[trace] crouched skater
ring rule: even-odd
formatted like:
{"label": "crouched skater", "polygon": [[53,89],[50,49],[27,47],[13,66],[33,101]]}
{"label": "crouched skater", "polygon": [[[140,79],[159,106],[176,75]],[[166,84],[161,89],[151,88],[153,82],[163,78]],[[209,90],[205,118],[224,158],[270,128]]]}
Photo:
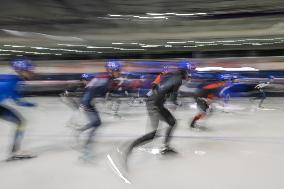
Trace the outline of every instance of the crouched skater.
{"label": "crouched skater", "polygon": [[114,80],[119,77],[120,77],[121,65],[119,61],[113,60],[115,61],[108,61],[105,66],[107,72],[103,73],[97,74],[93,79],[89,81],[85,88],[85,91],[80,101],[79,106],[79,110],[85,115],[87,119],[87,123],[83,127],[77,128],[78,136],[88,131],[88,135],[83,145],[82,154],[82,160],[89,160],[93,158],[92,149],[93,145],[93,138],[98,127],[102,124],[100,116],[98,111],[93,103],[93,99],[97,97],[104,97],[109,91],[113,85]]}
{"label": "crouched skater", "polygon": [[18,59],[11,61],[11,66],[15,71],[18,75],[0,75],[0,117],[1,119],[12,123],[16,126],[14,131],[13,140],[11,147],[9,156],[7,160],[8,161],[31,158],[35,156],[34,155],[22,152],[20,148],[24,133],[26,124],[24,119],[21,114],[9,106],[5,105],[5,101],[10,99],[14,101],[16,105],[20,106],[29,107],[33,107],[36,105],[34,104],[23,100],[20,94],[18,88],[19,90],[20,85],[24,84],[24,81],[29,80],[34,76],[34,71],[33,73],[34,68],[30,61],[26,59]]}
{"label": "crouched skater", "polygon": [[127,166],[127,161],[132,152],[134,148],[142,145],[153,140],[155,136],[158,131],[158,126],[160,121],[164,121],[169,125],[166,129],[165,136],[162,147],[158,151],[159,154],[163,154],[176,153],[176,151],[170,146],[170,142],[172,137],[172,133],[177,123],[176,119],[171,113],[164,105],[167,97],[173,93],[177,92],[182,84],[183,80],[189,80],[190,63],[183,63],[178,65],[178,70],[162,80],[152,91],[146,101],[146,106],[151,125],[152,131],[151,131],[132,141],[116,149],[118,153],[112,155],[108,155],[108,159],[120,177],[122,177]]}

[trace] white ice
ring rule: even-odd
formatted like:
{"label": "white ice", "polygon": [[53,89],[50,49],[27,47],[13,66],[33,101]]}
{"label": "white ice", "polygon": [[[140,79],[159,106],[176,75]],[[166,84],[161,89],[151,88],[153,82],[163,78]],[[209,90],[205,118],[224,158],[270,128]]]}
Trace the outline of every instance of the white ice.
{"label": "white ice", "polygon": [[[257,109],[257,102],[252,104],[247,98],[234,99],[227,105],[225,113],[219,108],[207,120],[200,122],[203,129],[197,130],[188,129],[188,122],[198,110],[191,108],[191,102],[175,110],[174,114],[179,121],[172,140],[172,145],[179,153],[175,156],[157,156],[138,149],[132,154],[129,164],[129,177],[132,184],[125,184],[112,170],[107,159],[107,154],[112,153],[115,147],[126,141],[131,140],[145,133],[147,122],[147,116],[143,104],[131,107],[124,103],[120,112],[121,118],[114,118],[109,114],[101,113],[103,124],[95,137],[94,153],[95,157],[93,163],[84,163],[78,159],[80,153],[72,148],[75,143],[71,129],[65,126],[72,114],[72,110],[61,102],[59,98],[30,98],[26,100],[36,102],[38,106],[34,108],[19,107],[9,104],[20,112],[27,120],[27,128],[23,144],[23,149],[38,155],[35,159],[7,163],[3,161],[0,162],[0,189],[17,189],[21,188],[36,189],[49,189],[54,188],[65,189],[138,188],[143,189],[147,188],[210,189],[251,189],[284,188],[283,176],[284,172],[284,104],[282,98],[269,98],[264,102],[265,109]],[[4,160],[7,156],[13,127],[10,123],[0,120],[0,158]],[[99,104],[97,108],[101,111],[107,111],[103,105]],[[159,145],[160,137],[153,145]]]}

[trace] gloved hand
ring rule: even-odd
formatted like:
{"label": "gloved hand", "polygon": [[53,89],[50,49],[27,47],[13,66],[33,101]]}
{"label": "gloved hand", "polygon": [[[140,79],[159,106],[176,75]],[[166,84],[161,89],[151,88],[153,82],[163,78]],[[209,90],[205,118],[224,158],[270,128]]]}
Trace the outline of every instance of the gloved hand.
{"label": "gloved hand", "polygon": [[20,106],[29,107],[35,107],[36,105],[36,104],[28,102],[22,101],[17,101],[16,104]]}
{"label": "gloved hand", "polygon": [[147,92],[146,96],[148,97],[152,95],[153,93],[153,91],[151,90],[148,92]]}
{"label": "gloved hand", "polygon": [[64,92],[59,95],[62,97],[68,97],[69,96],[69,92],[70,91],[66,90]]}
{"label": "gloved hand", "polygon": [[158,86],[157,84],[153,83],[152,86],[152,90],[156,89]]}
{"label": "gloved hand", "polygon": [[182,106],[182,103],[177,101],[173,101],[173,104],[177,106]]}

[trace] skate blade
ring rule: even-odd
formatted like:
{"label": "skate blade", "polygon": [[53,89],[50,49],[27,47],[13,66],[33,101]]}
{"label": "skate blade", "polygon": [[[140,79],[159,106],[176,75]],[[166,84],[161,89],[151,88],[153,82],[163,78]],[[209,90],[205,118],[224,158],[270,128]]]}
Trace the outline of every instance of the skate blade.
{"label": "skate blade", "polygon": [[159,157],[164,155],[173,154],[179,154],[174,150],[165,150],[162,148],[142,148],[142,147],[138,149],[139,151],[148,153],[152,155],[158,156]]}
{"label": "skate blade", "polygon": [[24,160],[32,159],[38,157],[35,155],[17,155],[19,156],[14,156],[10,157],[5,160],[7,162],[15,161]]}
{"label": "skate blade", "polygon": [[197,132],[208,131],[209,129],[209,128],[202,126],[198,126],[194,127],[190,127],[190,130]]}
{"label": "skate blade", "polygon": [[119,164],[119,161],[115,158],[109,154],[108,153],[107,158],[108,160],[110,164],[109,164],[112,169],[117,176],[121,179],[122,179],[124,183],[129,184],[131,184],[130,180],[129,180],[127,175],[126,170],[120,162]]}
{"label": "skate blade", "polygon": [[160,148],[151,148],[139,147],[137,150],[141,152],[145,152],[150,154],[153,155],[161,155],[160,150],[161,152]]}
{"label": "skate blade", "polygon": [[172,156],[178,155],[178,152],[177,152],[173,150],[174,151],[164,151],[166,152],[162,151],[159,153],[163,156],[169,156],[167,155]]}
{"label": "skate blade", "polygon": [[276,109],[265,108],[261,107],[256,108],[259,110],[270,111],[274,110]]}

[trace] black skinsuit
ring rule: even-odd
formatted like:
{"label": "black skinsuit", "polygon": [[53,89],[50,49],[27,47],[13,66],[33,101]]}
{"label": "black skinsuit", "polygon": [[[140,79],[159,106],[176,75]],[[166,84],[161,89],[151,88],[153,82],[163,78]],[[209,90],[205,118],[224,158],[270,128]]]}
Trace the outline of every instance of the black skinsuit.
{"label": "black skinsuit", "polygon": [[[165,78],[160,84],[158,87],[153,90],[153,94],[148,98],[147,103],[147,108],[150,118],[153,117],[153,113],[158,113],[159,115],[159,120],[163,120],[167,122],[171,127],[175,125],[176,120],[175,119],[171,114],[164,106],[164,104],[166,100],[172,93],[176,93],[181,85],[182,83],[182,76],[179,74],[174,74],[169,77]],[[153,125],[153,123],[150,124],[153,126],[153,129],[157,129],[158,123]]]}
{"label": "black skinsuit", "polygon": [[144,144],[146,142],[153,140],[157,131],[158,127],[159,121],[162,120],[168,123],[169,127],[167,129],[164,143],[167,147],[171,138],[171,134],[175,125],[176,125],[176,120],[170,112],[164,106],[166,99],[171,93],[176,92],[177,92],[182,83],[182,74],[177,73],[168,77],[162,81],[158,87],[153,90],[153,94],[148,98],[146,104],[151,124],[153,131],[145,134],[131,143],[127,151],[127,155],[129,155],[134,147]]}

